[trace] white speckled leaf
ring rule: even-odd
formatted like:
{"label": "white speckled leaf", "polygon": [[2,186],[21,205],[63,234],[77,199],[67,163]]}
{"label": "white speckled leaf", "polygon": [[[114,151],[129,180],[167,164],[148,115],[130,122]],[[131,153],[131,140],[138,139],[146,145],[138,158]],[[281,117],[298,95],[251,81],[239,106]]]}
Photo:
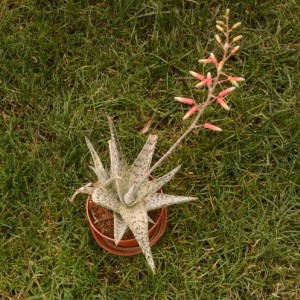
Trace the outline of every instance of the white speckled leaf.
{"label": "white speckled leaf", "polygon": [[125,193],[124,198],[124,203],[127,205],[129,205],[134,202],[135,192],[136,185],[134,184],[132,184],[129,188],[127,192]]}
{"label": "white speckled leaf", "polygon": [[120,161],[118,150],[115,143],[114,144],[112,140],[109,140],[110,157],[111,163],[111,178],[114,179],[116,188],[119,198],[121,202],[124,202],[124,196],[128,189],[130,177],[129,174],[127,176],[124,162]]}
{"label": "white speckled leaf", "polygon": [[120,176],[119,173],[119,157],[117,149],[115,146],[115,145],[110,139],[108,142],[109,146],[110,158],[111,163],[110,172],[111,173],[110,176],[112,178],[116,178],[114,177]]}
{"label": "white speckled leaf", "polygon": [[163,187],[167,182],[171,180],[177,171],[179,170],[180,166],[177,167],[165,175],[157,179],[152,180],[147,182],[142,185],[139,191],[138,190],[139,196],[138,201],[142,200],[143,199],[147,196],[153,194]]}
{"label": "white speckled leaf", "polygon": [[150,134],[143,148],[134,162],[131,167],[131,183],[136,184],[142,179],[145,174],[149,171],[155,147],[157,140],[157,135]]}
{"label": "white speckled leaf", "polygon": [[89,167],[97,176],[99,180],[99,178],[97,174],[96,168],[93,166],[89,166]]}
{"label": "white speckled leaf", "polygon": [[115,178],[115,182],[118,195],[121,202],[124,202],[124,196],[129,189],[130,179],[129,170],[120,146],[115,128],[112,119],[108,118],[109,125],[111,134],[111,140],[109,140],[110,157],[111,163],[111,178]]}
{"label": "white speckled leaf", "polygon": [[[108,120],[111,136],[111,140],[109,141],[110,151],[112,151],[114,152],[110,155],[116,160],[114,161],[111,160],[111,163],[116,163],[115,171],[117,171],[117,173],[121,173],[127,166],[126,161],[123,154],[122,150],[119,143],[117,134],[112,120],[109,116],[108,119]],[[117,175],[121,176],[121,174],[116,174],[113,176],[110,177],[114,177]]]}
{"label": "white speckled leaf", "polygon": [[149,265],[155,274],[155,268],[150,246],[148,234],[148,217],[147,212],[145,206],[139,203],[133,207],[127,208],[126,206],[120,205],[120,209],[119,211],[123,219],[128,226],[131,230],[134,235],[144,254]]}
{"label": "white speckled leaf", "polygon": [[82,193],[90,195],[92,195],[92,193],[93,193],[95,189],[92,185],[92,183],[89,183],[84,186],[76,190],[75,192],[70,199],[70,202],[73,202],[75,198],[78,194]]}
{"label": "white speckled leaf", "polygon": [[115,244],[118,245],[124,234],[128,226],[127,225],[120,215],[119,213],[114,212],[114,236]]}
{"label": "white speckled leaf", "polygon": [[130,176],[129,174],[124,172],[121,178],[117,178],[115,181],[116,185],[116,189],[117,189],[120,201],[124,203],[126,202],[125,200],[125,196],[128,191],[128,190],[130,187]]}
{"label": "white speckled leaf", "polygon": [[113,211],[118,211],[119,202],[118,201],[118,197],[116,193],[111,190],[101,186],[96,188],[92,195],[92,198],[93,202]]}
{"label": "white speckled leaf", "polygon": [[96,174],[99,180],[104,183],[104,182],[108,180],[108,176],[103,166],[99,157],[90,141],[89,142],[88,138],[85,138],[86,142],[92,156],[92,157],[94,164],[94,169],[92,166],[92,168]]}
{"label": "white speckled leaf", "polygon": [[145,200],[146,207],[147,211],[158,209],[164,206],[167,206],[175,204],[180,203],[186,202],[199,199],[197,197],[193,197],[179,196],[156,193],[157,194],[152,194],[146,197]]}

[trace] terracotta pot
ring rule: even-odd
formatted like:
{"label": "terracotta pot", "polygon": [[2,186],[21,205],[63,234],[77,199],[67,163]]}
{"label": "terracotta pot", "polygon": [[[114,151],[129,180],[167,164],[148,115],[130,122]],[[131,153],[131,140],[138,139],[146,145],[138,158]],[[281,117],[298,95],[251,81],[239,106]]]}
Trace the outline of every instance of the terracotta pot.
{"label": "terracotta pot", "polygon": [[[86,203],[86,213],[89,223],[90,228],[93,236],[96,241],[102,248],[111,253],[123,256],[133,256],[142,253],[142,251],[135,238],[127,239],[122,239],[116,247],[114,239],[106,235],[101,232],[96,228],[90,215],[89,206],[90,200],[89,196]],[[148,232],[150,244],[152,246],[157,243],[163,234],[166,227],[167,219],[167,210],[165,206],[159,210],[159,215],[156,221],[151,227]]]}

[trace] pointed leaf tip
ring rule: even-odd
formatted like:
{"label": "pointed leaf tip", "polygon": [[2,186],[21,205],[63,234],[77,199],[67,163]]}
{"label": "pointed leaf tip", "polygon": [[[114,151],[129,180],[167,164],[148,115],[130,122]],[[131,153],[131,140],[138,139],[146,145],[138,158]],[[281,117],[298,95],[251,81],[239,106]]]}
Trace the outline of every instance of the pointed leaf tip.
{"label": "pointed leaf tip", "polygon": [[179,196],[157,193],[155,194],[149,195],[149,196],[145,198],[145,200],[147,211],[150,211],[161,208],[165,206],[192,201],[199,199],[197,197]]}
{"label": "pointed leaf tip", "polygon": [[148,233],[148,215],[145,207],[140,203],[129,209],[125,206],[120,206],[120,215],[131,230],[143,252],[147,261],[153,272],[155,272],[154,262],[151,250]]}
{"label": "pointed leaf tip", "polygon": [[86,137],[85,136],[85,140],[92,157],[94,163],[94,167],[93,169],[96,174],[98,178],[101,182],[105,182],[108,178],[108,176],[104,168],[98,155],[89,139]]}
{"label": "pointed leaf tip", "polygon": [[130,168],[131,168],[131,184],[136,184],[136,186],[148,171],[149,171],[156,144],[158,137],[158,136],[154,134],[150,134],[147,140],[138,156]]}
{"label": "pointed leaf tip", "polygon": [[114,235],[115,245],[117,246],[122,238],[128,227],[124,220],[122,218],[119,213],[115,212],[114,213]]}

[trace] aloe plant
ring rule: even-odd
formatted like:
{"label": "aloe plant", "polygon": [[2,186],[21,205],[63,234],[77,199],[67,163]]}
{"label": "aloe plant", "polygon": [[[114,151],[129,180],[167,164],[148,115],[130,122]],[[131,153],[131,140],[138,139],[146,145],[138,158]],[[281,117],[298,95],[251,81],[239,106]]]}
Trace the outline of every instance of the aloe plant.
{"label": "aloe plant", "polygon": [[151,163],[157,140],[157,135],[150,134],[144,146],[135,161],[131,166],[128,165],[121,149],[113,122],[109,117],[108,117],[111,136],[109,141],[110,161],[110,172],[107,172],[104,168],[99,157],[90,141],[86,137],[86,142],[92,156],[94,164],[91,168],[97,176],[98,180],[94,183],[90,183],[78,189],[72,197],[71,202],[79,192],[91,195],[92,201],[101,206],[113,211],[114,221],[114,236],[115,244],[118,245],[128,227],[132,232],[141,248],[153,272],[155,272],[155,268],[148,237],[148,222],[152,221],[148,216],[147,212],[166,206],[198,199],[194,197],[178,196],[163,194],[158,192],[167,182],[171,180],[180,167],[180,165],[162,177],[152,180],[143,176],[149,172]]}
{"label": "aloe plant", "polygon": [[195,197],[186,197],[160,194],[157,191],[172,178],[179,168],[177,167],[162,177],[154,180],[149,180],[151,174],[173,152],[186,136],[192,132],[196,127],[200,127],[221,133],[221,128],[210,123],[197,124],[208,106],[216,104],[227,110],[231,109],[226,102],[228,97],[235,89],[239,87],[239,83],[245,81],[245,77],[238,77],[226,72],[225,65],[229,59],[239,51],[240,47],[239,43],[243,35],[231,36],[242,23],[238,22],[230,27],[229,20],[230,9],[226,9],[223,19],[216,21],[216,27],[220,34],[214,35],[222,54],[218,56],[212,53],[207,57],[199,60],[200,63],[207,64],[214,67],[215,71],[209,72],[205,75],[193,71],[189,73],[199,81],[194,88],[207,88],[207,97],[203,99],[195,99],[184,97],[175,97],[174,99],[182,103],[192,106],[184,116],[183,120],[195,115],[194,120],[184,132],[162,157],[150,167],[157,139],[156,135],[151,134],[137,158],[132,165],[128,166],[121,150],[112,120],[108,119],[112,138],[109,143],[111,166],[109,175],[105,170],[91,143],[87,139],[87,144],[94,161],[93,169],[99,180],[95,183],[89,183],[76,191],[72,199],[79,193],[89,194],[94,202],[113,211],[114,215],[114,235],[115,243],[118,244],[126,230],[129,227],[136,238],[152,270],[155,270],[148,237],[148,217],[147,212],[168,205],[195,200]]}

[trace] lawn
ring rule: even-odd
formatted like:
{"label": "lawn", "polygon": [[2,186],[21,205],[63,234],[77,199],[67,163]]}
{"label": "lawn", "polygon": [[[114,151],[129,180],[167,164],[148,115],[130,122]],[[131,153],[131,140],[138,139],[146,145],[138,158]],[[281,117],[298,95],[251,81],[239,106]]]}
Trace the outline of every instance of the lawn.
{"label": "lawn", "polygon": [[[157,1],[126,0],[122,1],[55,0],[2,0],[0,6],[0,210],[0,276],[0,298],[5,300],[62,299],[202,299],[300,299],[300,91],[299,87],[300,73],[299,57],[300,47],[300,9],[296,0],[202,1],[175,0]],[[181,121],[187,107],[172,99],[181,95],[200,97],[204,94],[194,88],[195,82],[188,73],[191,69],[202,73],[205,67],[196,61],[212,52],[219,53],[214,40],[215,22],[228,6],[231,10],[231,21],[244,23],[238,33],[244,36],[240,53],[230,61],[230,72],[247,79],[229,98],[230,112],[213,105],[204,115],[202,121],[215,123],[224,129],[222,134],[197,128],[153,175],[158,176],[165,174],[180,163],[182,167],[173,180],[163,188],[166,193],[199,197],[198,201],[169,207],[167,228],[162,239],[152,250],[158,273],[153,275],[143,255],[132,257],[119,257],[107,253],[97,246],[90,233],[84,211],[85,197],[80,195],[73,204],[68,201],[75,189],[95,179],[88,166],[92,161],[83,137],[91,139],[105,165],[109,165],[107,113],[113,118],[129,162],[133,161],[150,132],[160,135],[153,161],[160,158],[192,122],[192,118]],[[152,122],[147,134],[139,133],[151,118]]]}

